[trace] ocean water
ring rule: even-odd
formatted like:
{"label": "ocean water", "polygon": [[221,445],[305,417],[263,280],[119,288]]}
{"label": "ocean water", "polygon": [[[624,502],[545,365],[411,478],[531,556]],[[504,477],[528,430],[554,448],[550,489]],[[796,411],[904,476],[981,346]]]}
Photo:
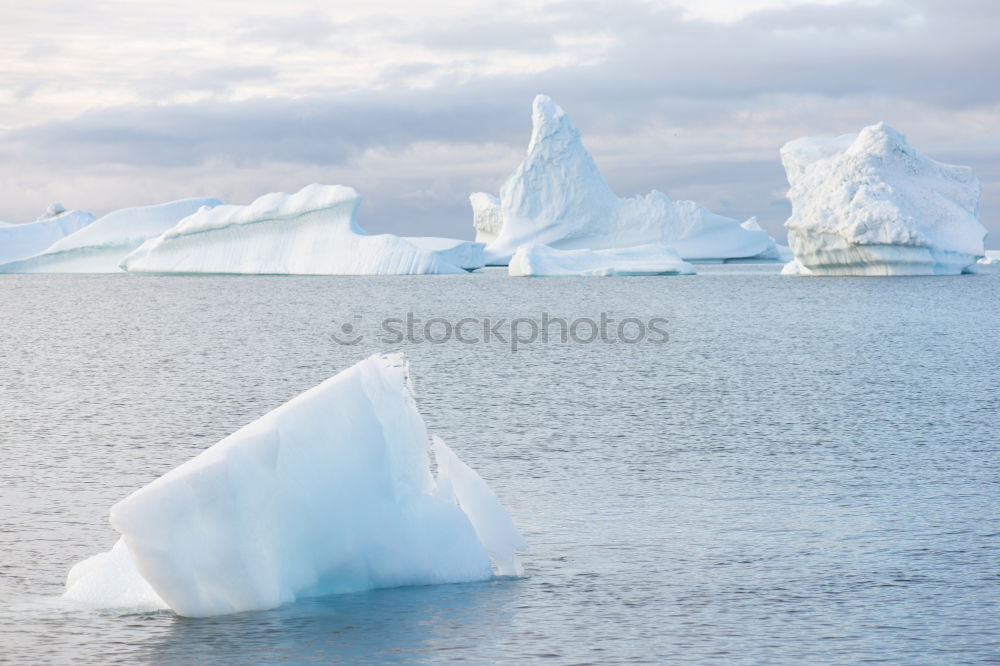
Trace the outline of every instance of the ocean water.
{"label": "ocean water", "polygon": [[[779,276],[775,265],[700,266],[698,277],[510,280],[500,271],[437,277],[311,277],[1,276],[0,289],[0,663],[531,663],[775,664],[852,663],[958,664],[1000,661],[1000,269],[966,277],[797,279]],[[58,598],[71,565],[114,544],[106,513],[113,503],[268,410],[373,352],[402,351],[409,355],[420,407],[430,427],[492,485],[531,544],[524,578],[463,585],[405,588],[305,600],[275,610],[196,620],[165,613],[131,614],[75,608]],[[393,342],[381,333],[384,318],[407,319],[422,319],[601,318],[663,318],[667,342],[534,341],[514,351],[504,342]]]}

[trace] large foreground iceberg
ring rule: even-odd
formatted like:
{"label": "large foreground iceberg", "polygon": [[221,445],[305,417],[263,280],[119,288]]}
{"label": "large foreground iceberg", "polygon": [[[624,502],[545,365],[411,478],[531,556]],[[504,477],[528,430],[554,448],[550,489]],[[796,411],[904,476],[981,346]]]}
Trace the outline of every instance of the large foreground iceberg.
{"label": "large foreground iceberg", "polygon": [[694,267],[681,259],[673,249],[660,245],[649,245],[603,250],[558,250],[547,246],[534,244],[518,247],[508,266],[508,275],[513,276],[610,276],[669,275],[696,274]]}
{"label": "large foreground iceberg", "polygon": [[[526,548],[520,534],[488,485],[437,437],[432,444],[409,388],[406,363],[401,355],[373,356],[334,376],[246,426],[112,507],[111,524],[122,536],[112,550],[77,564],[69,574],[65,597],[92,605],[136,609],[171,608],[183,616],[205,616],[276,607],[301,597],[399,586],[484,580],[494,575],[518,575],[521,569],[515,552]],[[430,470],[431,451],[438,471]]]}
{"label": "large foreground iceberg", "polygon": [[943,164],[927,158],[910,147],[904,136],[882,122],[865,128],[857,135],[798,139],[785,145],[780,152],[788,177],[793,213],[785,225],[795,259],[782,270],[787,274],[818,275],[948,275],[969,272],[984,252],[985,228],[978,222],[980,184],[970,168]]}
{"label": "large foreground iceberg", "polygon": [[495,237],[486,249],[488,264],[506,264],[519,246],[532,243],[543,244],[558,249],[598,249],[623,248],[652,243],[673,247],[686,260],[720,260],[752,257],[770,249],[770,239],[766,232],[743,229],[736,220],[715,214],[691,201],[673,202],[659,191],[628,199],[619,199],[610,188],[582,143],[579,132],[562,109],[546,96],[538,95],[533,102],[533,128],[527,156],[501,188],[499,199],[483,193],[471,195],[478,241]]}
{"label": "large foreground iceberg", "polygon": [[74,210],[66,211],[60,204],[53,204],[38,220],[32,223],[18,224],[0,223],[0,264],[30,256],[39,253],[57,241],[75,232],[92,223],[96,218],[86,211]]}
{"label": "large foreground iceberg", "polygon": [[261,196],[249,205],[226,205],[192,215],[158,237],[148,242],[124,259],[121,266],[130,272],[182,273],[377,275],[450,273],[464,273],[463,269],[450,261],[455,259],[452,252],[426,249],[393,234],[367,235],[355,220],[360,201],[358,193],[351,187],[312,184],[293,194],[273,193]]}
{"label": "large foreground iceberg", "polygon": [[42,252],[26,258],[0,265],[0,272],[13,273],[107,273],[120,272],[119,264],[124,257],[146,240],[160,234],[185,217],[204,207],[209,208],[221,204],[215,198],[194,198],[147,206],[125,208],[109,213],[90,224],[52,244]]}

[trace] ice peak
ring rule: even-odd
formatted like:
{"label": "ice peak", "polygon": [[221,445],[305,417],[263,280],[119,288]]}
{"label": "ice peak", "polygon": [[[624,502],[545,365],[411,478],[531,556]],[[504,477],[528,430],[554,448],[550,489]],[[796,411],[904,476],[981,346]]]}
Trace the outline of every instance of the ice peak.
{"label": "ice peak", "polygon": [[905,135],[883,122],[865,127],[859,134],[848,150],[848,154],[868,154],[889,155],[895,152],[908,153],[912,152]]}
{"label": "ice peak", "polygon": [[528,150],[531,151],[546,138],[562,133],[568,134],[573,137],[578,137],[579,133],[570,121],[565,111],[549,97],[540,93],[534,98],[532,108],[532,134]]}

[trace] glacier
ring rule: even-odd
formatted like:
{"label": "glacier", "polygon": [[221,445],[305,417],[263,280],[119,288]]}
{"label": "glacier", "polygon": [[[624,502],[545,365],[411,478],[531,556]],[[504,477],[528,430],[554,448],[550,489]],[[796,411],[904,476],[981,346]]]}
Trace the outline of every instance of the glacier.
{"label": "glacier", "polygon": [[625,248],[618,248],[603,250],[559,250],[544,245],[530,244],[520,246],[511,259],[508,266],[508,275],[525,277],[562,276],[689,275],[697,273],[694,266],[682,260],[671,247],[650,244]]}
{"label": "glacier", "polygon": [[483,192],[470,195],[477,240],[487,241],[486,262],[493,265],[506,265],[518,247],[529,243],[546,245],[559,250],[625,248],[647,244],[669,245],[685,260],[715,261],[753,257],[770,249],[770,238],[766,232],[743,229],[736,220],[716,214],[691,201],[672,201],[659,191],[627,199],[620,199],[610,188],[583,144],[580,135],[564,111],[545,95],[537,95],[532,106],[532,132],[526,157],[502,186],[498,198]]}
{"label": "glacier", "polygon": [[523,573],[516,553],[527,549],[521,535],[490,487],[439,438],[430,438],[411,391],[406,360],[401,354],[373,355],[285,403],[112,506],[110,523],[122,536],[111,550],[78,563],[69,573],[64,598],[93,607],[145,610],[170,608],[180,615],[200,617],[271,608],[303,597],[402,586],[487,580],[495,575],[514,576]]}
{"label": "glacier", "polygon": [[352,188],[346,186],[311,184],[292,194],[272,193],[261,196],[248,205],[225,205],[191,215],[157,237],[144,244],[122,260],[122,267],[129,272],[175,273],[376,275],[465,273],[464,269],[451,261],[468,261],[475,248],[427,249],[398,236],[386,234],[369,235],[355,222],[361,196]]}
{"label": "glacier", "polygon": [[792,213],[785,225],[794,259],[782,269],[783,274],[824,276],[927,275],[951,275],[974,271],[975,262],[984,255],[985,228],[978,221],[981,186],[971,168],[940,163],[926,157],[909,146],[906,137],[883,122],[863,128],[858,134],[802,138],[783,145],[780,155],[787,174]]}
{"label": "glacier", "polygon": [[67,210],[59,204],[52,204],[45,213],[34,222],[21,224],[0,223],[0,264],[31,256],[43,251],[57,241],[93,223],[96,218],[88,212],[77,210]]}
{"label": "glacier", "polygon": [[150,237],[157,236],[185,217],[203,208],[211,208],[221,203],[215,198],[193,198],[152,205],[126,208],[111,212],[73,233],[61,238],[39,253],[0,265],[0,273],[111,273],[120,272],[119,264],[124,257]]}

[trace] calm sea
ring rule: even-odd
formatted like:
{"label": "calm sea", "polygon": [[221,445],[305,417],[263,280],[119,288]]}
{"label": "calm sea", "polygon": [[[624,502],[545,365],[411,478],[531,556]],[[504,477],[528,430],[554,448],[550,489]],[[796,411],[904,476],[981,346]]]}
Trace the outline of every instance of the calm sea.
{"label": "calm sea", "polygon": [[[801,279],[780,277],[776,265],[700,266],[700,276],[666,278],[508,279],[502,271],[439,277],[301,277],[1,276],[0,291],[0,662],[11,663],[527,663],[777,664],[858,663],[956,664],[1000,661],[1000,269],[966,277]],[[369,354],[402,350],[409,356],[420,407],[430,427],[487,480],[504,502],[529,541],[525,578],[477,584],[396,589],[307,600],[271,611],[197,620],[166,614],[128,614],[72,608],[59,598],[70,565],[114,544],[106,513],[112,504],[249,421]],[[383,319],[534,319],[665,318],[666,343],[533,342],[512,353],[509,342],[390,342],[382,332]],[[339,345],[347,323],[356,345]]]}

